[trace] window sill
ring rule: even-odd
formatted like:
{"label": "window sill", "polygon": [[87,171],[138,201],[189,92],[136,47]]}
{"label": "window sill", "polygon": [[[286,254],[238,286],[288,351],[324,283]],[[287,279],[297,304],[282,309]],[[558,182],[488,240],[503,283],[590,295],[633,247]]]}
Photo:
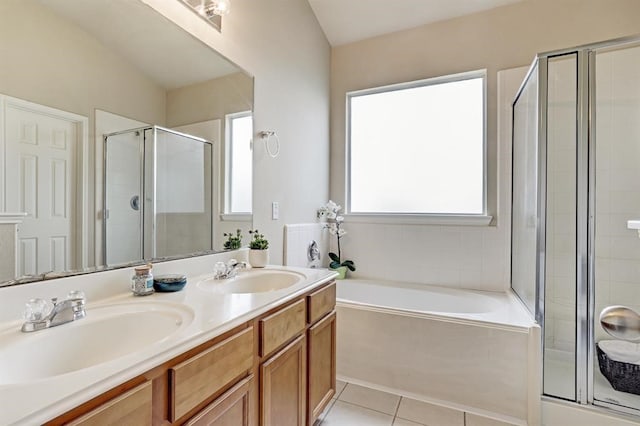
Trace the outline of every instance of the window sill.
{"label": "window sill", "polygon": [[220,220],[223,221],[246,222],[251,222],[253,217],[251,213],[233,213],[229,214],[220,214]]}
{"label": "window sill", "polygon": [[488,226],[492,220],[494,216],[486,215],[438,215],[416,214],[360,214],[353,213],[345,215],[345,222],[356,223],[381,224],[404,224],[427,225],[474,226]]}

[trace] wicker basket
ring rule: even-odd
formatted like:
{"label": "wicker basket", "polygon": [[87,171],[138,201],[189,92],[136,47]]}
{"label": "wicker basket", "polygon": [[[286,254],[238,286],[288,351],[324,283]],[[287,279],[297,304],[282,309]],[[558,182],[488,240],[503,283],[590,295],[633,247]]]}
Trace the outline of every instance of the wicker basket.
{"label": "wicker basket", "polygon": [[600,347],[597,343],[596,345],[598,361],[600,371],[607,379],[613,388],[618,391],[640,395],[640,365],[612,360]]}

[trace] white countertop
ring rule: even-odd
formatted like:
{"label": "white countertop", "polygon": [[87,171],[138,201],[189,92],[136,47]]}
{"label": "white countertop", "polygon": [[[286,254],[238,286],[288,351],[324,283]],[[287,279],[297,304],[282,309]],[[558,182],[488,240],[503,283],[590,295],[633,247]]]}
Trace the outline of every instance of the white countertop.
{"label": "white countertop", "polygon": [[[87,295],[87,317],[91,316],[91,310],[105,304],[133,302],[137,303],[154,302],[177,304],[190,308],[195,316],[191,323],[166,339],[141,350],[95,366],[50,378],[18,384],[0,385],[0,425],[23,424],[39,424],[55,417],[154,367],[247,321],[332,279],[336,273],[323,269],[310,269],[283,267],[266,268],[281,269],[299,272],[307,276],[301,282],[285,289],[261,293],[235,294],[204,290],[196,285],[200,281],[213,275],[211,273],[189,276],[187,285],[182,291],[171,293],[157,293],[143,297],[135,297],[120,282],[115,292],[104,293],[109,296],[95,300]],[[0,322],[0,333],[20,333],[21,320],[16,320]],[[29,297],[50,297],[37,293],[47,287],[47,293],[52,292],[52,281],[33,284],[29,291],[36,293]],[[0,309],[4,310],[7,301],[14,302],[18,296],[10,294],[6,289],[0,289]],[[21,297],[26,296],[25,289],[17,289]],[[119,273],[118,279],[128,274],[128,270]],[[42,353],[42,362],[47,362],[47,353]],[[53,328],[61,332],[66,324]],[[0,369],[11,368],[11,365],[0,365]],[[60,290],[73,284],[60,285]],[[34,333],[46,333],[51,330],[43,330]],[[2,298],[5,291],[9,298]],[[85,277],[83,281],[92,281]]]}

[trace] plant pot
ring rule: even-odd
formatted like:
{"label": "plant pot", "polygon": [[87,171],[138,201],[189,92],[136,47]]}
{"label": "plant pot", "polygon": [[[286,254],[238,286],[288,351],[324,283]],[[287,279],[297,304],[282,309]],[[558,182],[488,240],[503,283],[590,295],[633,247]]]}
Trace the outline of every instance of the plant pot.
{"label": "plant pot", "polygon": [[337,268],[331,268],[329,269],[336,271],[339,275],[335,278],[338,279],[345,279],[346,277],[347,271],[347,267],[345,266],[341,266]]}
{"label": "plant pot", "polygon": [[268,264],[269,260],[269,253],[268,249],[263,250],[253,249],[249,249],[249,263],[252,267],[257,268],[263,268]]}

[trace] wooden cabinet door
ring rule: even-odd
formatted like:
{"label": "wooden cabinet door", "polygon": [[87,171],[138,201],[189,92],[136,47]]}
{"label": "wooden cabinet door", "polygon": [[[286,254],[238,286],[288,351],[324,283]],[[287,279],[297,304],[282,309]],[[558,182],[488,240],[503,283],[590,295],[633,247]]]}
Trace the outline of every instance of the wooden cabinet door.
{"label": "wooden cabinet door", "polygon": [[261,426],[304,426],[306,419],[306,337],[302,335],[262,364],[260,368],[260,389],[261,403],[260,412]]}
{"label": "wooden cabinet door", "polygon": [[336,391],[336,313],[334,312],[308,329],[308,425],[312,425],[330,401]]}
{"label": "wooden cabinet door", "polygon": [[250,376],[241,381],[206,407],[195,416],[185,423],[185,426],[252,426],[250,406],[251,402],[250,396],[253,385],[253,376]]}

